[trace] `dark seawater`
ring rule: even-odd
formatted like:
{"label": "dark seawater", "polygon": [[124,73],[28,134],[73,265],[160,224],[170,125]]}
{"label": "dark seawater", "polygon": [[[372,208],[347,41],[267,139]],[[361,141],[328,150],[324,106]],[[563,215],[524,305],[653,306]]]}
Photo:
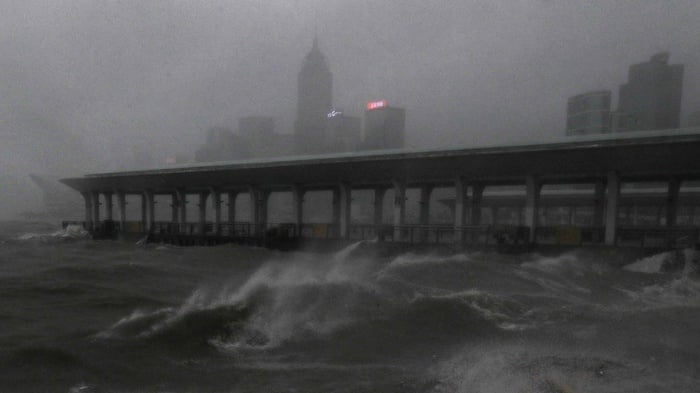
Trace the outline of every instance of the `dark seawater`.
{"label": "dark seawater", "polygon": [[335,254],[285,253],[246,247],[183,248],[85,240],[76,232],[66,233],[45,225],[2,223],[0,227],[0,392],[606,392],[697,392],[700,385],[700,283],[691,263],[675,273],[658,273],[663,254],[640,261],[629,270],[610,267],[605,260],[574,252],[555,257],[470,253],[448,256],[407,254],[388,258],[373,257],[366,244],[357,244]]}

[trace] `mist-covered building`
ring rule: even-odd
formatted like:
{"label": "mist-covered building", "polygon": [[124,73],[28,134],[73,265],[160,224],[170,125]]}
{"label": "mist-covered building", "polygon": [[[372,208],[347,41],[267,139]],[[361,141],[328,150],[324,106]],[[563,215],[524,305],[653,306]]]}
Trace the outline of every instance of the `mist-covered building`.
{"label": "mist-covered building", "polygon": [[680,122],[681,102],[684,66],[679,64],[669,64],[669,52],[661,52],[652,56],[648,62],[640,63],[629,67],[628,82],[620,86],[619,93],[618,113],[625,116],[626,130],[646,130],[679,128]]}
{"label": "mist-covered building", "polygon": [[326,137],[327,114],[333,109],[332,100],[332,76],[323,54],[319,48],[318,41],[315,37],[311,50],[304,59],[298,78],[297,115],[294,130],[296,153],[301,154],[315,154],[325,152],[327,144]]}
{"label": "mist-covered building", "polygon": [[608,90],[602,90],[583,93],[569,98],[567,102],[567,118],[566,135],[570,136],[609,133],[611,129],[611,92]]}
{"label": "mist-covered building", "polygon": [[405,110],[402,108],[390,107],[385,100],[368,103],[364,121],[364,137],[362,143],[362,150],[375,150],[403,148],[405,143]]}
{"label": "mist-covered building", "polygon": [[361,119],[358,117],[348,116],[341,112],[333,110],[327,116],[327,125],[326,129],[327,137],[326,151],[331,152],[349,152],[359,150],[361,139]]}
{"label": "mist-covered building", "polygon": [[208,129],[205,143],[198,148],[195,154],[195,162],[201,162],[222,161],[246,158],[250,157],[250,153],[249,148],[245,140],[238,135],[234,134],[232,130],[226,127],[213,127]]}

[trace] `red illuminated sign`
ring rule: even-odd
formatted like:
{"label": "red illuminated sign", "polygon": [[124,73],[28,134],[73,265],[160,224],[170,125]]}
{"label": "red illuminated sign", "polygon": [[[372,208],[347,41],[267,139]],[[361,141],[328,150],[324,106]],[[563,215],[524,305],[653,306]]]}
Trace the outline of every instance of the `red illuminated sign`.
{"label": "red illuminated sign", "polygon": [[382,100],[378,101],[368,102],[366,108],[367,106],[367,110],[372,110],[385,107],[387,106],[387,101],[385,100]]}

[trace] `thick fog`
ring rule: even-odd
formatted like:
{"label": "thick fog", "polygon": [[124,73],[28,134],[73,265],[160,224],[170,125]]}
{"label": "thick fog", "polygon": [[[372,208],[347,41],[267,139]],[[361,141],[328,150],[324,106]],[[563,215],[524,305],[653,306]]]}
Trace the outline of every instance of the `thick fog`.
{"label": "thick fog", "polygon": [[28,180],[29,173],[71,176],[143,165],[163,165],[167,156],[192,156],[210,126],[236,127],[238,117],[256,115],[275,116],[276,132],[291,133],[295,116],[297,73],[315,35],[333,73],[334,105],[352,115],[361,116],[366,100],[387,99],[392,105],[407,108],[407,146],[498,144],[525,140],[536,141],[564,135],[567,97],[590,90],[611,89],[615,107],[618,86],[626,81],[629,64],[647,61],[656,52],[669,51],[672,63],[685,64],[682,118],[700,110],[700,3],[696,0],[627,0],[605,1],[552,0],[378,0],[90,1],[70,0],[1,1],[0,35],[0,219],[39,205],[38,191]]}

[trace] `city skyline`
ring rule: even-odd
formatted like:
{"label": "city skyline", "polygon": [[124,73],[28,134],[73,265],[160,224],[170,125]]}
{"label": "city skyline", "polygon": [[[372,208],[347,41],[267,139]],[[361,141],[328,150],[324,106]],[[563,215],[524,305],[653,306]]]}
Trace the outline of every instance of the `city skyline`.
{"label": "city skyline", "polygon": [[302,56],[317,33],[334,74],[335,101],[347,114],[360,115],[365,102],[381,98],[411,111],[406,124],[407,147],[494,144],[543,139],[562,135],[566,98],[577,92],[613,87],[625,79],[627,67],[663,49],[673,54],[674,61],[686,65],[682,112],[686,117],[700,109],[700,25],[700,4],[693,0],[653,1],[623,1],[592,6],[571,0],[556,2],[537,0],[481,2],[445,1],[433,8],[418,0],[376,2],[339,0],[294,2],[277,0],[266,2],[209,3],[123,2],[102,4],[65,1],[8,2],[0,19],[0,52],[2,91],[0,98],[1,137],[0,160],[6,176],[24,177],[28,173],[79,173],[87,168],[110,170],[145,154],[159,158],[194,150],[210,127],[235,124],[242,116],[273,116],[279,133],[292,134],[295,117],[296,77]]}

